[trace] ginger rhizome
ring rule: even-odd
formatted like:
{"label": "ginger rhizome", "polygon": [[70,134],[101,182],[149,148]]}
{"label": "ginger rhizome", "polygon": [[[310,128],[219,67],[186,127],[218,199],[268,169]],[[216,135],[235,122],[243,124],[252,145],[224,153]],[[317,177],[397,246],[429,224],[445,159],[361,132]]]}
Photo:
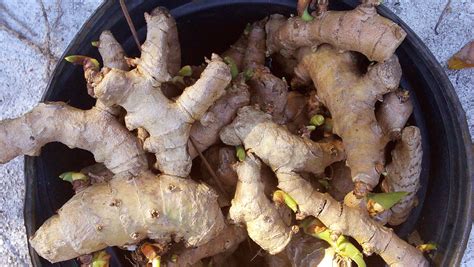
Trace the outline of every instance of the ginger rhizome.
{"label": "ginger rhizome", "polygon": [[348,207],[334,200],[330,195],[317,192],[313,188],[310,183],[301,177],[297,172],[308,172],[319,173],[324,172],[325,167],[343,158],[344,154],[341,149],[341,145],[336,142],[330,143],[316,143],[293,135],[283,128],[272,122],[270,116],[252,107],[243,107],[238,112],[236,119],[228,126],[221,131],[221,138],[224,143],[231,145],[242,145],[257,156],[275,172],[279,182],[278,187],[287,193],[297,202],[301,216],[315,216],[336,235],[344,234],[353,237],[363,248],[366,254],[378,253],[390,266],[429,266],[422,253],[401,239],[391,230],[380,225],[365,214],[354,208]]}
{"label": "ginger rhizome", "polygon": [[113,115],[96,107],[86,111],[77,109],[60,102],[40,104],[31,111],[19,118],[0,122],[0,147],[2,152],[0,156],[0,162],[5,163],[19,155],[28,155],[32,156],[39,155],[42,146],[51,142],[60,142],[71,148],[80,148],[91,152],[97,162],[102,162],[110,170],[115,173],[127,171],[136,174],[140,171],[148,169],[147,161],[143,150],[138,140],[125,128],[119,123]]}
{"label": "ginger rhizome", "polygon": [[129,65],[127,64],[125,52],[120,44],[119,44],[110,31],[105,31],[101,33],[97,46],[103,61],[104,66],[109,68],[113,68],[123,70],[129,70]]}
{"label": "ginger rhizome", "polygon": [[260,174],[261,170],[261,162],[251,154],[246,157],[244,161],[235,166],[238,177],[237,189],[229,212],[230,218],[236,223],[241,223],[245,224],[249,235],[258,245],[271,254],[276,254],[283,250],[290,241],[293,233],[291,229],[280,216],[276,207],[267,197],[264,193],[265,187]]}
{"label": "ginger rhizome", "polygon": [[[145,152],[137,139],[122,125],[115,119],[118,111],[115,107],[109,108],[99,102],[91,109],[86,111],[75,108],[61,102],[40,103],[31,111],[16,119],[5,120],[0,122],[0,147],[2,152],[0,156],[0,162],[5,163],[17,156],[22,155],[34,156],[39,155],[43,146],[51,142],[60,142],[71,148],[80,148],[91,152],[97,162],[103,163],[108,169],[114,173],[128,172],[136,174],[143,170],[148,169],[148,164],[145,156]],[[99,49],[104,61],[105,66],[126,68],[125,59],[120,57],[124,52],[109,32],[104,32],[101,36],[101,42]],[[83,58],[74,59],[94,68],[93,63]]]}
{"label": "ginger rhizome", "polygon": [[[80,110],[61,102],[42,103],[20,118],[0,121],[0,162],[6,162],[19,155],[38,155],[42,146],[51,142],[60,142],[71,148],[79,148],[90,151],[98,164],[64,173],[61,178],[72,183],[76,194],[31,237],[30,243],[39,255],[53,263],[91,254],[109,246],[128,247],[138,244],[137,255],[144,244],[154,244],[160,249],[144,262],[164,263],[168,266],[242,265],[243,251],[264,253],[270,266],[300,266],[330,264],[350,265],[352,260],[363,267],[363,256],[348,237],[359,243],[365,255],[378,254],[390,266],[427,266],[427,262],[420,251],[406,243],[383,224],[398,225],[404,222],[417,204],[416,194],[420,186],[422,147],[420,130],[409,119],[413,109],[409,92],[398,87],[402,73],[395,50],[405,38],[405,32],[396,24],[376,13],[376,1],[367,0],[352,11],[327,11],[328,1],[317,1],[317,11],[311,13],[308,7],[309,1],[299,1],[299,15],[288,19],[280,15],[273,15],[248,25],[238,40],[220,56],[213,54],[200,66],[181,66],[181,55],[176,22],[166,10],[158,8],[146,15],[147,35],[139,58],[129,58],[110,31],[104,31],[95,45],[101,54],[103,67],[94,59],[84,56],[70,56],[65,60],[82,65],[89,95],[97,100],[95,106],[89,110]],[[397,203],[384,209],[374,200],[378,190],[400,196]],[[304,226],[305,219],[317,220],[320,232],[310,231]],[[155,169],[148,165],[156,158]]]}
{"label": "ginger rhizome", "polygon": [[420,131],[417,127],[411,126],[403,129],[401,135],[401,139],[397,142],[396,146],[392,152],[392,162],[386,166],[386,176],[382,183],[382,189],[386,192],[405,192],[409,194],[402,199],[402,200],[390,209],[391,213],[389,224],[394,225],[398,225],[404,222],[409,215],[411,210],[417,205],[416,193],[420,186],[421,161],[423,152],[422,151],[421,136]]}
{"label": "ginger rhizome", "polygon": [[295,57],[297,50],[302,47],[315,47],[324,43],[332,45],[342,50],[348,50],[360,52],[366,56],[369,60],[378,61],[383,61],[389,59],[404,39],[406,35],[405,31],[395,23],[377,14],[375,7],[372,5],[360,5],[353,10],[349,11],[326,11],[314,17],[313,21],[305,21],[301,18],[297,16],[288,19],[280,14],[272,15],[266,25],[267,39],[267,48],[270,54],[275,53],[279,53],[287,58]]}
{"label": "ginger rhizome", "polygon": [[384,96],[383,101],[380,106],[376,111],[375,115],[378,122],[384,133],[386,139],[391,140],[396,140],[400,138],[403,127],[404,127],[413,111],[413,106],[409,98],[409,92],[405,90],[399,89]]}
{"label": "ginger rhizome", "polygon": [[355,183],[355,193],[362,196],[369,192],[378,184],[381,171],[384,165],[384,151],[386,144],[383,132],[375,117],[374,107],[377,100],[382,99],[383,95],[397,89],[401,75],[401,69],[397,57],[393,56],[386,61],[369,67],[367,73],[361,74],[357,67],[355,56],[352,52],[340,52],[336,49],[328,45],[321,45],[315,53],[310,52],[302,56],[299,75],[301,79],[311,78],[316,88],[318,97],[331,113],[333,122],[333,132],[342,138],[347,155],[347,164],[351,169],[352,176]]}
{"label": "ginger rhizome", "polygon": [[85,68],[85,75],[94,92],[94,96],[108,106],[117,105],[122,106],[127,112],[125,119],[126,126],[130,130],[141,128],[145,129],[150,136],[144,140],[144,149],[156,155],[157,167],[161,172],[182,177],[187,177],[191,168],[191,158],[188,152],[187,145],[192,123],[199,120],[213,103],[225,93],[225,89],[231,80],[229,68],[217,55],[213,55],[211,60],[199,79],[192,85],[185,89],[175,102],[164,96],[160,89],[161,84],[171,80],[179,69],[180,60],[176,26],[175,22],[168,12],[158,7],[150,15],[145,14],[148,29],[146,42],[142,45],[142,54],[140,58],[133,60],[137,67],[129,71],[105,68],[100,72]]}
{"label": "ginger rhizome", "polygon": [[127,244],[134,244],[146,238],[155,239],[165,242],[184,240],[188,246],[198,246],[206,243],[219,234],[225,225],[224,219],[217,203],[217,195],[207,186],[190,180],[167,175],[156,176],[149,172],[143,172],[136,176],[122,174],[116,175],[110,182],[92,185],[75,195],[58,211],[58,215],[53,216],[44,223],[30,239],[30,243],[41,256],[51,262],[57,262],[70,259],[102,249],[108,246],[121,246]]}

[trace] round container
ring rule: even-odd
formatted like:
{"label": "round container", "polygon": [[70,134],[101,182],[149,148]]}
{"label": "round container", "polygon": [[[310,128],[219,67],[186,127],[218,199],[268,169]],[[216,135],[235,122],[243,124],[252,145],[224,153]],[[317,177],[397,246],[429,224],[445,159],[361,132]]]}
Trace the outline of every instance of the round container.
{"label": "round container", "polygon": [[[382,5],[378,9],[380,14],[398,23],[407,33],[407,37],[397,51],[403,71],[401,86],[410,91],[414,105],[414,113],[410,121],[421,129],[424,151],[421,182],[422,186],[418,194],[420,202],[405,224],[395,230],[402,237],[416,229],[424,240],[436,242],[439,246],[431,262],[437,266],[452,266],[459,265],[468,240],[472,219],[471,215],[473,166],[471,142],[464,113],[453,88],[442,68],[428,49],[409,27]],[[183,64],[198,64],[212,52],[220,53],[235,41],[248,23],[274,13],[289,15],[295,12],[295,0],[264,0],[244,1],[240,0],[162,1],[138,1],[129,2],[128,7],[141,41],[145,40],[146,26],[143,14],[158,6],[168,7],[177,21],[182,52]],[[24,214],[28,238],[74,194],[69,183],[59,180],[58,175],[64,171],[77,170],[94,162],[91,153],[77,149],[71,150],[59,143],[51,143],[44,147],[40,157],[26,157],[25,168],[26,194]],[[91,46],[91,41],[97,40],[102,30],[111,30],[130,56],[137,56],[138,52],[117,0],[109,0],[102,4],[82,28],[66,50],[65,55],[80,54],[100,58],[97,49]],[[95,102],[87,93],[82,68],[76,67],[62,60],[56,67],[42,101],[65,101],[78,108],[89,109]],[[79,266],[74,260],[55,264],[51,264],[37,255],[30,246],[30,255],[34,266]],[[358,1],[331,1],[330,9],[339,10],[353,9]],[[116,250],[110,249],[113,255],[112,266],[126,266],[130,264]]]}

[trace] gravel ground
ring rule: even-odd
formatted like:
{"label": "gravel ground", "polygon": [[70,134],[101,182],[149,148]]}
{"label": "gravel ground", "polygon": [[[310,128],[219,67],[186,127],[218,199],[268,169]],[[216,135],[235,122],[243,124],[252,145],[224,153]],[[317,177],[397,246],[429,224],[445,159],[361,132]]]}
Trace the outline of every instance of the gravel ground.
{"label": "gravel ground", "polygon": [[[99,5],[101,1],[95,0],[72,0],[68,1],[38,0],[0,0],[0,77],[0,119],[17,117],[32,108],[39,100],[45,88],[51,72],[64,50],[84,22]],[[384,3],[407,23],[422,39],[443,66],[448,58],[474,37],[474,0],[456,0],[451,3],[447,13],[438,28],[439,34],[434,34],[434,28],[447,0],[385,0]],[[31,265],[28,253],[22,212],[24,195],[23,158],[19,157],[9,163],[0,166],[0,237],[0,266],[26,266]],[[472,137],[474,133],[474,95],[473,88],[474,69],[459,71],[446,71],[457,92],[467,116]],[[462,262],[462,266],[474,266],[474,238],[471,232],[469,244]]]}

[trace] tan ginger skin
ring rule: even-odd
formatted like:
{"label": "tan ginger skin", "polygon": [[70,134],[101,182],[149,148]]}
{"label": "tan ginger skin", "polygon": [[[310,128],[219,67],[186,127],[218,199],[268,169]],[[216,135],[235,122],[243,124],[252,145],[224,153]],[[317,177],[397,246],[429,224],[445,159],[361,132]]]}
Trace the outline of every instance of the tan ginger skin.
{"label": "tan ginger skin", "polygon": [[293,57],[298,49],[302,47],[316,47],[322,43],[330,44],[341,50],[348,50],[360,52],[366,56],[370,61],[384,61],[389,59],[404,39],[406,35],[405,31],[395,23],[377,14],[375,7],[371,5],[360,5],[353,10],[349,11],[326,11],[321,14],[316,16],[312,21],[306,22],[297,16],[288,19],[280,14],[272,15],[266,25],[267,39],[267,47],[269,54],[279,53],[287,57]]}
{"label": "tan ginger skin", "polygon": [[127,64],[125,52],[120,44],[116,40],[110,31],[105,31],[101,33],[99,38],[98,49],[103,61],[104,66],[109,68],[113,68],[123,70],[129,70],[129,65]]}
{"label": "tan ginger skin", "polygon": [[333,232],[353,237],[363,248],[366,254],[378,253],[389,266],[428,266],[428,263],[421,252],[398,237],[391,229],[381,226],[367,215],[354,208],[348,207],[333,199],[330,195],[317,192],[312,188],[311,184],[299,176],[298,172],[307,171],[317,173],[323,172],[325,167],[336,161],[340,161],[344,154],[337,143],[317,143],[292,135],[283,128],[270,121],[271,117],[252,107],[243,107],[239,111],[235,120],[221,132],[221,138],[224,143],[234,145],[243,144],[246,150],[254,153],[266,164],[274,170],[279,182],[278,187],[287,193],[297,202],[301,217],[312,215],[316,217]]}
{"label": "tan ginger skin", "polygon": [[247,41],[248,43],[247,49],[243,59],[243,66],[245,71],[251,70],[252,75],[248,82],[251,96],[250,99],[250,104],[258,104],[262,110],[272,115],[275,122],[287,126],[292,133],[297,133],[301,126],[307,123],[306,108],[306,97],[300,93],[293,91],[288,92],[288,85],[285,80],[281,79],[273,74],[270,69],[264,66],[265,62],[266,48],[265,39],[266,41],[266,35],[264,27],[266,20],[262,20],[252,24],[249,28]]}
{"label": "tan ginger skin", "polygon": [[248,43],[248,32],[244,32],[235,43],[231,45],[228,49],[221,54],[222,58],[226,58],[227,57],[231,58],[236,65],[239,70],[243,70],[244,67],[243,62],[245,56]]}
{"label": "tan ginger skin", "polygon": [[395,91],[385,95],[382,102],[380,106],[375,113],[377,121],[381,127],[387,140],[396,140],[400,138],[402,130],[409,118],[413,111],[413,105],[409,97],[409,92],[405,90],[399,89]]}
{"label": "tan ginger skin", "polygon": [[253,23],[249,32],[247,49],[243,61],[244,69],[251,72],[251,76],[248,82],[251,96],[250,100],[252,104],[258,104],[260,108],[273,116],[275,120],[282,123],[284,118],[285,107],[287,103],[288,87],[287,83],[281,79],[273,75],[269,69],[264,66],[265,62],[265,49],[266,51],[265,40],[266,37],[264,27],[265,20],[264,20]]}
{"label": "tan ginger skin", "polygon": [[395,148],[391,152],[392,158],[392,162],[386,166],[385,172],[386,174],[385,178],[382,182],[381,187],[383,192],[404,192],[409,193],[388,210],[378,211],[369,206],[366,199],[358,199],[351,191],[344,197],[344,203],[349,206],[359,208],[363,213],[370,214],[374,220],[383,225],[388,223],[395,226],[405,222],[411,211],[417,204],[417,199],[416,194],[420,186],[421,165],[423,152],[422,151],[421,137],[419,129],[414,126],[409,126],[404,128],[401,134],[401,139],[397,141]]}
{"label": "tan ginger skin", "polygon": [[[391,152],[392,158],[392,162],[386,166],[385,172],[386,174],[385,178],[382,182],[381,187],[384,192],[404,192],[409,193],[391,208],[378,213],[371,214],[372,218],[382,224],[399,225],[406,221],[411,211],[417,204],[417,199],[416,194],[420,186],[421,163],[423,154],[422,147],[420,130],[414,126],[407,126],[401,133],[401,139],[397,141],[395,148]],[[352,192],[346,195],[343,202],[348,206],[360,208],[362,212],[367,213],[368,209],[366,199],[357,199]]]}
{"label": "tan ginger skin", "polygon": [[[119,173],[125,171],[135,174],[148,168],[145,152],[139,142],[124,126],[119,123],[115,117],[118,111],[116,107],[106,107],[99,100],[94,108],[86,111],[78,109],[61,102],[41,103],[31,111],[17,119],[5,120],[0,122],[0,148],[2,152],[0,156],[0,163],[5,163],[20,155],[27,155],[34,156],[39,155],[43,146],[51,142],[60,142],[71,148],[79,148],[90,151],[94,156],[96,162],[104,163],[107,168],[114,173]],[[101,33],[100,39],[99,50],[103,58],[105,66],[129,69],[125,62],[123,50],[109,31]]]}
{"label": "tan ginger skin", "polygon": [[270,201],[265,194],[265,185],[261,177],[261,162],[252,155],[248,154],[243,162],[237,163],[235,167],[238,177],[237,187],[234,198],[229,213],[230,218],[236,223],[241,223],[245,225],[250,238],[256,242],[260,247],[271,254],[275,254],[281,252],[291,240],[293,233],[291,229],[280,216],[279,212],[275,204]]}
{"label": "tan ginger skin", "polygon": [[246,52],[243,59],[243,66],[245,71],[251,71],[252,75],[248,82],[251,96],[250,103],[259,105],[261,109],[272,115],[275,122],[287,125],[291,132],[296,133],[301,125],[306,123],[307,118],[304,113],[306,98],[301,94],[294,91],[288,92],[288,85],[285,80],[279,78],[272,74],[269,68],[264,66],[265,62],[266,46],[265,42],[266,36],[264,25],[267,20],[262,20],[252,24],[249,29],[248,38],[248,44]]}
{"label": "tan ginger skin", "polygon": [[[221,183],[228,193],[234,194],[238,180],[237,174],[233,165],[237,163],[236,151],[235,147],[216,145],[209,148],[204,154],[205,157],[208,161]],[[272,170],[267,165],[262,165],[259,176],[264,185],[264,193],[267,197],[271,197],[276,189],[276,178]],[[287,213],[289,209],[284,205],[278,205],[278,210],[282,213],[285,220],[290,218],[286,218],[286,216],[291,217]],[[203,163],[201,166],[201,172],[205,177],[210,177],[208,169]],[[214,184],[209,180],[209,184]]]}
{"label": "tan ginger skin", "polygon": [[[225,95],[219,98],[202,117],[200,121],[196,121],[192,126],[190,134],[190,139],[194,142],[188,141],[188,150],[191,158],[195,158],[199,154],[198,151],[202,152],[219,141],[219,132],[223,127],[231,122],[235,116],[239,108],[248,105],[250,101],[250,95],[249,88],[245,81],[244,75],[241,72],[232,82],[231,86],[227,89]],[[243,62],[247,55],[246,49],[248,44],[249,32],[244,32],[236,42],[232,45],[226,51],[221,54],[222,58],[230,57],[240,71],[243,69]]]}
{"label": "tan ginger skin", "polygon": [[[376,118],[382,129],[383,135],[381,143],[386,144],[390,141],[398,141],[398,146],[397,150],[392,151],[392,155],[403,155],[403,157],[392,158],[393,161],[386,167],[384,173],[388,174],[387,169],[391,170],[393,178],[385,179],[393,188],[388,189],[382,182],[382,189],[386,192],[406,192],[408,193],[394,209],[398,211],[393,214],[394,219],[391,221],[392,211],[385,211],[372,215],[375,220],[382,224],[386,224],[390,219],[390,224],[395,225],[400,224],[406,220],[411,210],[416,204],[416,194],[419,188],[421,167],[422,152],[421,147],[421,137],[417,128],[412,126],[406,128],[405,140],[399,140],[402,136],[402,130],[409,118],[413,110],[413,106],[410,100],[408,91],[400,89],[385,95],[382,103],[376,111]],[[358,207],[362,210],[367,210],[367,204],[364,198],[357,199],[353,192],[349,192],[344,199],[344,203],[352,207]]]}
{"label": "tan ginger skin", "polygon": [[392,161],[386,168],[387,175],[382,184],[382,188],[384,192],[399,192],[403,191],[409,193],[400,202],[396,204],[390,209],[391,213],[389,224],[394,225],[398,225],[404,222],[409,215],[411,210],[417,205],[416,193],[420,186],[420,181],[422,154],[423,156],[420,130],[417,127],[411,126],[403,129],[400,140],[397,143],[395,148],[392,152]]}
{"label": "tan ginger skin", "polygon": [[41,152],[41,148],[46,144],[52,142],[60,142],[71,148],[80,148],[91,152],[97,162],[102,162],[110,170],[115,173],[127,171],[136,174],[142,170],[148,169],[147,161],[143,150],[138,140],[125,128],[119,123],[113,115],[96,107],[86,111],[74,108],[60,102],[53,103],[41,103],[28,113],[19,118],[0,122],[0,162],[5,163],[20,155],[36,156]]}
{"label": "tan ginger skin", "polygon": [[85,74],[89,84],[94,90],[94,96],[108,106],[117,105],[121,106],[127,110],[125,122],[128,129],[133,130],[140,127],[145,129],[150,135],[144,142],[145,150],[154,153],[157,159],[157,168],[164,173],[181,177],[187,177],[191,167],[191,158],[187,149],[187,145],[192,123],[200,119],[211,105],[225,93],[225,89],[231,80],[229,67],[215,54],[197,82],[186,89],[176,101],[169,100],[159,89],[160,84],[170,80],[179,69],[179,47],[177,39],[176,24],[168,12],[158,7],[149,15],[145,13],[148,29],[147,38],[142,47],[142,54],[140,58],[134,60],[137,67],[128,72],[116,69],[104,69],[99,73],[86,69]]}
{"label": "tan ginger skin", "polygon": [[225,226],[225,222],[217,202],[217,196],[212,189],[203,184],[199,184],[189,179],[183,179],[167,175],[156,176],[149,172],[143,172],[135,177],[123,174],[116,175],[110,182],[92,185],[75,195],[52,217],[43,224],[30,239],[30,243],[39,255],[53,263],[70,259],[112,246],[121,246],[125,244],[134,244],[146,238],[155,239],[165,242],[184,240],[188,246],[198,246],[206,243],[219,234]]}
{"label": "tan ginger skin", "polygon": [[306,80],[310,77],[314,83],[319,98],[332,114],[333,132],[342,138],[347,156],[347,164],[351,169],[352,178],[355,183],[355,195],[363,196],[377,185],[384,165],[384,151],[386,143],[383,131],[376,119],[374,111],[375,104],[378,99],[382,99],[383,95],[397,89],[401,75],[401,68],[395,55],[388,60],[371,66],[366,74],[361,75],[357,68],[357,65],[352,52],[341,52],[328,45],[322,45],[315,53],[310,52],[302,56],[299,75],[301,79]]}

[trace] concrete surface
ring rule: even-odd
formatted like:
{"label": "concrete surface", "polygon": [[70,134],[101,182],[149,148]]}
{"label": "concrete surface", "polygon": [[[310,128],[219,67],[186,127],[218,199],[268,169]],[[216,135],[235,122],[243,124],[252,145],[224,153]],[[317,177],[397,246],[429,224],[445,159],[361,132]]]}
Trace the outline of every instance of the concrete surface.
{"label": "concrete surface", "polygon": [[[67,1],[39,0],[0,0],[0,119],[17,117],[32,108],[40,99],[52,69],[66,47],[83,23],[100,4],[100,0],[71,0]],[[439,35],[435,35],[433,29],[445,5],[448,0],[385,0],[384,3],[406,22],[425,42],[443,66],[446,60],[466,43],[474,37],[474,0],[454,0],[439,27]],[[31,265],[28,254],[22,213],[24,192],[23,169],[23,159],[20,157],[0,167],[0,266],[26,266]],[[474,96],[473,87],[474,69],[458,71],[447,71],[466,112],[471,134],[474,135]],[[470,242],[463,259],[462,266],[474,266],[474,238],[471,232]]]}

